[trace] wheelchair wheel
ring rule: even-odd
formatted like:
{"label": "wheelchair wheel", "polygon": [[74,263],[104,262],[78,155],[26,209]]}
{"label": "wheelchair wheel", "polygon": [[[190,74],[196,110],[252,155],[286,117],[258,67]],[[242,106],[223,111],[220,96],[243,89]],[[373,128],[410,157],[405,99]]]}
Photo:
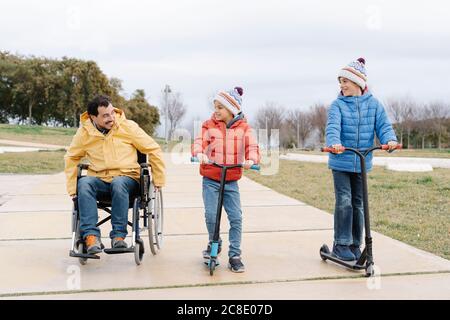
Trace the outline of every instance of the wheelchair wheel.
{"label": "wheelchair wheel", "polygon": [[158,249],[161,249],[163,240],[163,202],[162,191],[160,190],[156,193],[155,198],[155,209],[153,217],[154,217],[154,230],[155,242]]}
{"label": "wheelchair wheel", "polygon": [[149,243],[150,249],[153,255],[156,255],[158,250],[162,247],[163,222],[163,218],[162,191],[154,192],[154,186],[152,182],[150,185],[150,192],[152,200],[148,204],[148,231]]}

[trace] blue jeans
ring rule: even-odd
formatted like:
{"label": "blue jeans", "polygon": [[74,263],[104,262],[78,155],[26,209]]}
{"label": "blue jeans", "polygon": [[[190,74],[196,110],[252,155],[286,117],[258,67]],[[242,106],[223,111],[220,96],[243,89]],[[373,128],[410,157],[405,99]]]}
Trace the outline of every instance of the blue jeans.
{"label": "blue jeans", "polygon": [[[227,214],[230,226],[229,235],[229,250],[228,255],[229,257],[240,256],[241,254],[242,222],[242,214],[240,200],[239,186],[237,181],[231,181],[226,183],[224,192],[223,205]],[[205,219],[209,237],[209,242],[213,240],[214,231],[215,227],[217,212],[220,184],[219,182],[205,177],[203,177],[203,199],[205,210]]]}
{"label": "blue jeans", "polygon": [[351,245],[360,246],[362,241],[364,218],[363,200],[362,181],[362,177],[360,173],[343,172],[342,171],[332,170],[334,180],[335,200],[336,198],[334,217],[334,241],[336,245]]}
{"label": "blue jeans", "polygon": [[139,192],[139,183],[135,180],[129,177],[123,176],[116,176],[111,183],[107,183],[96,177],[86,176],[79,179],[77,189],[78,205],[80,216],[80,229],[81,237],[84,238],[89,235],[101,236],[100,230],[96,225],[98,219],[97,198],[111,197],[112,201],[111,212],[111,219],[112,229],[110,233],[110,238],[120,237],[125,238],[127,234],[128,213],[130,196]]}

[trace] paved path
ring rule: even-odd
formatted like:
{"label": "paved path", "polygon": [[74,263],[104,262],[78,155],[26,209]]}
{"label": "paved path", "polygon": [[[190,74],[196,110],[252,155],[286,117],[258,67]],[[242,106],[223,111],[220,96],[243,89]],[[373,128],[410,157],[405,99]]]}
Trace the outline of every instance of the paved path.
{"label": "paved path", "polygon": [[[24,189],[12,188],[7,201],[0,206],[0,254],[3,261],[0,274],[0,298],[13,299],[217,299],[450,299],[450,261],[417,249],[374,232],[374,249],[375,261],[381,275],[370,279],[364,278],[362,273],[349,271],[331,263],[321,261],[318,251],[323,242],[332,242],[332,215],[276,192],[245,178],[240,181],[244,219],[242,249],[247,271],[242,274],[234,274],[226,268],[226,250],[221,255],[221,264],[211,278],[203,263],[201,252],[208,241],[204,222],[201,183],[197,165],[188,164],[174,165],[166,154],[169,184],[164,188],[165,216],[164,247],[156,257],[146,252],[142,265],[136,267],[133,254],[117,255],[101,255],[101,260],[90,260],[86,266],[80,266],[77,260],[68,256],[70,237],[71,202],[65,192],[63,173],[39,177],[33,185],[27,186],[29,180],[0,175],[0,185],[23,183]],[[228,225],[224,214],[222,229],[226,248]],[[102,228],[102,235],[107,236],[110,228],[109,223]],[[108,238],[103,238],[104,243],[109,245]]]}

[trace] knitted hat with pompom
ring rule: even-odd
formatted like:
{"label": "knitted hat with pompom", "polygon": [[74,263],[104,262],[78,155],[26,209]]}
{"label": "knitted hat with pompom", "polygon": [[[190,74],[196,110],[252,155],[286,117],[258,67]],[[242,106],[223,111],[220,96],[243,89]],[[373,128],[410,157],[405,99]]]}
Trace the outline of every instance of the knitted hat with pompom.
{"label": "knitted hat with pompom", "polygon": [[365,67],[365,60],[364,58],[360,58],[355,61],[350,62],[350,63],[339,71],[338,76],[338,81],[340,77],[342,77],[351,80],[359,86],[360,86],[363,91],[366,89],[367,83],[367,75]]}
{"label": "knitted hat with pompom", "polygon": [[219,102],[230,111],[233,115],[234,116],[242,112],[242,101],[243,89],[240,87],[235,87],[234,89],[227,91],[219,91],[214,98],[214,101],[218,101]]}

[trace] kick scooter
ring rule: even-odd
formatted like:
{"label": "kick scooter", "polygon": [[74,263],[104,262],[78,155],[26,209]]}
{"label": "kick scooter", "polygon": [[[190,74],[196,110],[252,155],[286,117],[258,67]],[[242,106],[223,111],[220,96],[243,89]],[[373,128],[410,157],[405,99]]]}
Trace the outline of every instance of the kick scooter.
{"label": "kick scooter", "polygon": [[[353,148],[343,147],[343,150],[352,152],[359,156],[361,165],[362,186],[363,196],[363,202],[365,226],[365,247],[360,257],[356,262],[352,261],[344,261],[331,254],[327,245],[325,243],[320,249],[320,256],[324,261],[329,260],[353,270],[361,270],[365,269],[366,278],[374,275],[374,267],[372,241],[369,216],[368,192],[367,179],[367,175],[365,159],[368,154],[375,150],[381,149],[382,150],[389,150],[389,145],[381,145],[362,151]],[[334,152],[334,149],[329,147],[321,148],[321,152]],[[401,149],[402,145],[398,143],[396,149]]]}
{"label": "kick scooter", "polygon": [[[215,227],[213,238],[211,245],[210,257],[207,264],[211,276],[212,276],[217,265],[218,260],[217,260],[220,238],[220,224],[222,211],[224,190],[225,190],[225,182],[227,170],[233,168],[242,168],[244,164],[230,165],[222,165],[215,162],[208,163],[220,168],[221,168],[221,178],[220,182],[219,195],[216,218]],[[255,170],[260,170],[260,165],[253,165],[249,168]],[[190,162],[199,162],[198,158],[192,157]]]}

